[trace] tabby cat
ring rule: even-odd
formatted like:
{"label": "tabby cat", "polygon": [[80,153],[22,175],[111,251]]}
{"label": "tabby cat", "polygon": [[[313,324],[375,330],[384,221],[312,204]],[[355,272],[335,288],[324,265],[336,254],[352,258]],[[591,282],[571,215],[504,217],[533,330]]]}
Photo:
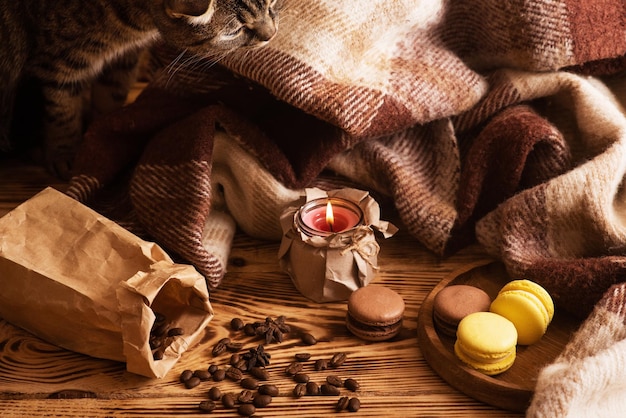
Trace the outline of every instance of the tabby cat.
{"label": "tabby cat", "polygon": [[41,87],[44,106],[43,130],[45,159],[49,169],[60,177],[67,178],[71,172],[71,163],[75,148],[82,138],[82,111],[84,90],[96,78],[106,72],[106,84],[111,85],[109,104],[123,102],[129,87],[140,50],[160,39],[194,56],[207,57],[242,47],[258,47],[268,42],[277,32],[279,0],[0,0],[0,148],[10,148],[9,134],[18,87],[31,80]]}

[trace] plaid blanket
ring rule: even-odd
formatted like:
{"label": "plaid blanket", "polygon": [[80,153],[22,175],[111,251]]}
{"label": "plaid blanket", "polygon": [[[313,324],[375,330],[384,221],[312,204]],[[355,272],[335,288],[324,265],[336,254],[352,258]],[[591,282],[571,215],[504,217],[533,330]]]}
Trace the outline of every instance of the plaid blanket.
{"label": "plaid blanket", "polygon": [[[157,53],[165,65],[139,98],[121,111],[95,122],[89,129],[68,194],[108,214],[130,228],[143,231],[199,269],[213,288],[222,280],[235,224],[254,237],[280,239],[279,212],[306,187],[358,186],[394,204],[404,227],[423,245],[442,256],[476,240],[490,253],[504,262],[511,274],[539,282],[552,294],[558,307],[586,320],[561,357],[541,374],[528,416],[566,416],[583,411],[606,417],[626,406],[623,394],[605,391],[609,383],[622,381],[626,327],[626,192],[622,183],[626,169],[626,119],[621,105],[625,97],[626,16],[624,3],[614,0],[573,1],[569,0],[458,1],[376,0],[369,1],[287,0],[277,37],[265,48],[235,52],[219,60],[192,58],[163,46]],[[599,368],[618,371],[598,377]]]}

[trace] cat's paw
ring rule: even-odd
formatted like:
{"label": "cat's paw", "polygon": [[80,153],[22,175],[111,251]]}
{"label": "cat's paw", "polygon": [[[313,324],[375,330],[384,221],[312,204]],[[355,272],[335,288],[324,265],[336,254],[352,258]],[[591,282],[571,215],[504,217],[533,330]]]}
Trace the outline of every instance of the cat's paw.
{"label": "cat's paw", "polygon": [[46,168],[55,176],[62,180],[69,180],[72,175],[73,164],[76,152],[75,147],[67,145],[51,147],[46,149],[45,160]]}

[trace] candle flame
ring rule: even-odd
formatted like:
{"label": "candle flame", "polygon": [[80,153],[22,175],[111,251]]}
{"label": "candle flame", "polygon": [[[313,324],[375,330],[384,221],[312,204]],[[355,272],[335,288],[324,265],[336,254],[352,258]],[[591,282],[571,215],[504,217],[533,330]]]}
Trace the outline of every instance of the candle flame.
{"label": "candle flame", "polygon": [[335,231],[333,230],[334,222],[334,218],[333,209],[330,201],[328,201],[326,207],[326,220],[330,230],[331,232]]}

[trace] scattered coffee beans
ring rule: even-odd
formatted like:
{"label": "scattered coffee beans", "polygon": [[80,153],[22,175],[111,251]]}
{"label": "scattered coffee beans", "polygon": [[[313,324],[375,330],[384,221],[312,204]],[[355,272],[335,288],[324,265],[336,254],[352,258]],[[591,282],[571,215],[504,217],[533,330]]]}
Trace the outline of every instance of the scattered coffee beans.
{"label": "scattered coffee beans", "polygon": [[[227,337],[219,340],[212,349],[213,356],[218,356],[227,351],[233,352],[228,361],[229,367],[224,369],[215,364],[209,365],[206,370],[184,370],[180,376],[180,381],[188,388],[196,387],[203,381],[211,380],[218,382],[227,378],[238,383],[244,389],[237,395],[230,393],[222,394],[218,386],[211,387],[208,392],[208,399],[199,404],[200,411],[209,413],[216,409],[219,400],[225,409],[236,409],[239,415],[248,417],[254,415],[257,408],[267,407],[272,401],[272,397],[279,395],[279,389],[275,384],[259,384],[270,379],[270,373],[265,367],[269,365],[271,355],[265,351],[265,346],[262,344],[243,353],[238,353],[244,345]],[[320,385],[312,380],[308,374],[303,372],[304,364],[311,359],[311,354],[306,352],[295,353],[295,360],[285,367],[285,375],[293,378],[296,383],[292,394],[296,399],[306,395],[340,396],[342,388],[354,392],[359,390],[360,384],[352,378],[343,379],[335,374],[327,375],[324,383]],[[285,334],[290,332],[290,328],[285,322],[285,317],[281,316],[275,319],[268,317],[263,321],[246,324],[239,318],[234,318],[229,322],[232,331],[241,331],[248,336],[258,336],[265,339],[265,345],[274,342],[282,342]],[[347,357],[346,353],[338,352],[329,359],[317,359],[313,364],[313,369],[318,372],[331,368],[338,368],[344,364]],[[360,400],[355,397],[341,396],[334,407],[337,412],[347,410],[355,413],[360,407]],[[170,338],[183,334],[182,328],[178,327],[168,329],[165,319],[157,325],[155,322],[154,330]],[[317,340],[312,334],[304,333],[300,335],[302,343],[309,345],[317,344]],[[154,335],[150,344],[158,345],[163,343]]]}

